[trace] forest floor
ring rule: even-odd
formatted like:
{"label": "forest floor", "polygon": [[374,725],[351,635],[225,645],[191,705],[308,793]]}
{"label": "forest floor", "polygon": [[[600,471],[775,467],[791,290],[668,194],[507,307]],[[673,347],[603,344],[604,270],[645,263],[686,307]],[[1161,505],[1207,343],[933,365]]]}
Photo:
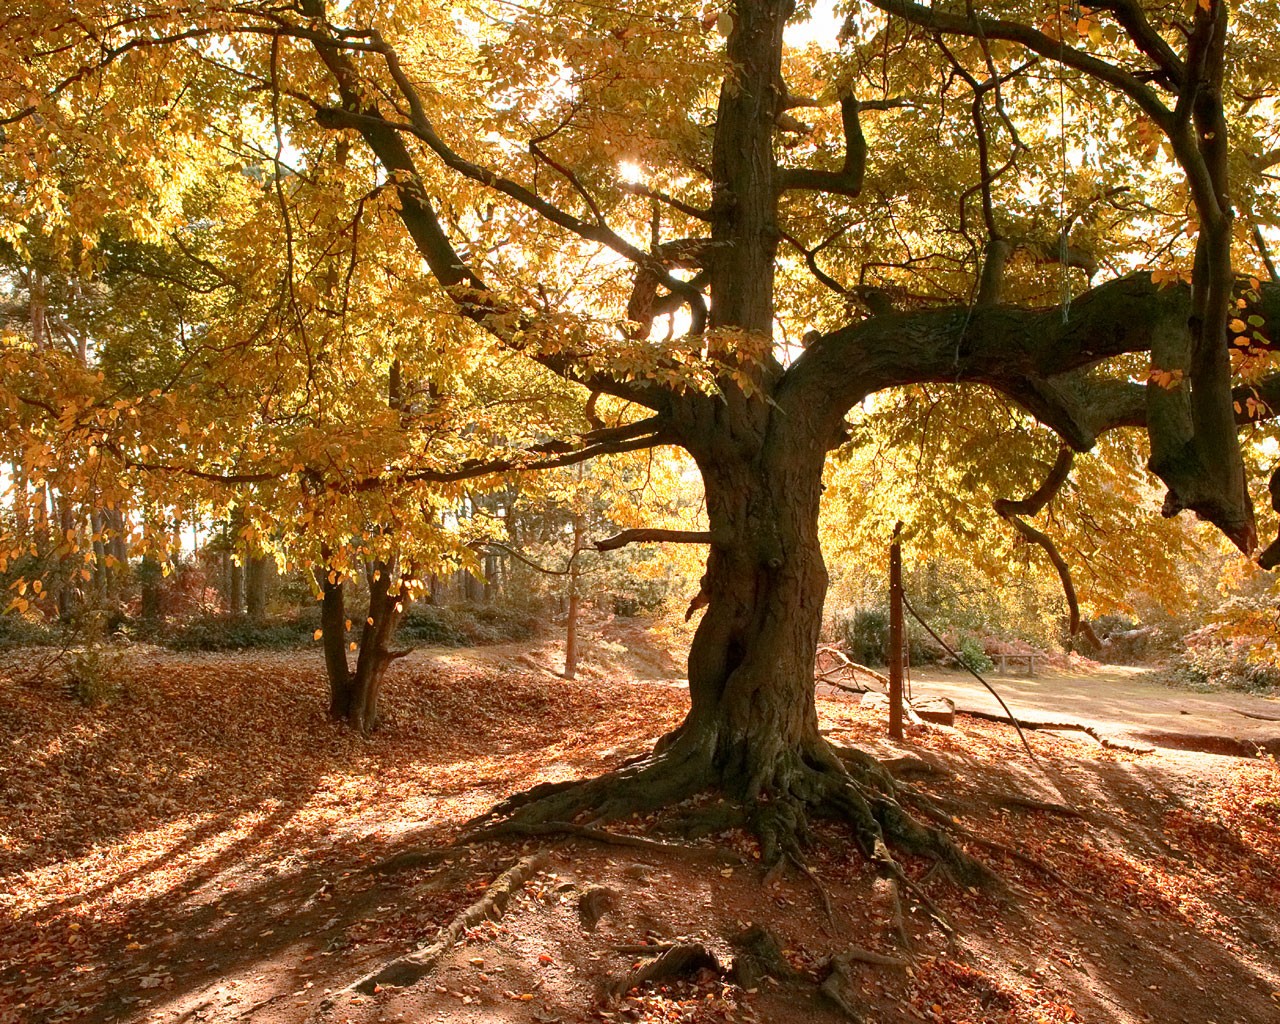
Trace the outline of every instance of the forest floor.
{"label": "forest floor", "polygon": [[[893,927],[894,899],[839,826],[817,825],[809,876],[790,870],[766,882],[754,840],[737,830],[694,841],[663,835],[661,817],[614,823],[615,831],[661,839],[678,849],[617,846],[563,836],[445,850],[468,819],[529,784],[594,775],[645,749],[684,714],[677,662],[644,642],[637,624],[608,623],[578,682],[556,678],[554,645],[418,653],[398,664],[385,692],[386,728],[363,740],[326,720],[320,651],[196,656],[136,648],[114,666],[125,691],[94,709],[73,702],[35,652],[5,655],[0,683],[0,1020],[242,1024],[414,1024],[418,1022],[739,1021],[822,1024],[851,1018],[817,988],[833,955],[845,954],[845,1003],[866,1021],[1259,1024],[1280,1019],[1280,773],[1274,759],[1157,748],[1143,754],[1101,745],[1084,733],[1029,732],[1033,762],[1010,727],[961,715],[956,727],[912,726],[904,743],[888,743],[881,714],[845,698],[818,699],[829,737],[887,758],[909,755],[935,767],[916,784],[946,803],[974,838],[965,843],[1007,879],[1007,892],[964,890],[912,857],[901,933]],[[734,938],[753,923],[775,932],[792,972],[740,986],[715,967],[608,995],[601,988],[638,963],[643,945],[699,942],[726,968],[735,956]],[[544,848],[548,858],[512,898],[502,919],[470,927],[429,976],[411,986],[357,995],[354,981],[432,939],[509,865]],[[425,848],[443,851],[414,866],[385,871],[389,857]],[[594,895],[604,913],[593,931],[579,917],[584,894]]]}

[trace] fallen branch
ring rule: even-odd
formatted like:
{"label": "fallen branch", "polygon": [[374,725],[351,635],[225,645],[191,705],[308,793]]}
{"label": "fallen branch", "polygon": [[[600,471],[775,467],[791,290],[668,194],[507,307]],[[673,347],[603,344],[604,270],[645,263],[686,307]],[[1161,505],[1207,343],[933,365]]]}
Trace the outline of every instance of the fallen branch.
{"label": "fallen branch", "polygon": [[820,671],[816,674],[825,682],[829,682],[828,676],[847,670],[856,673],[860,672],[869,676],[887,688],[889,684],[888,677],[862,664],[854,662],[838,648],[828,645],[824,645],[818,648],[818,655],[826,654],[838,659],[842,664],[836,668],[825,671]]}

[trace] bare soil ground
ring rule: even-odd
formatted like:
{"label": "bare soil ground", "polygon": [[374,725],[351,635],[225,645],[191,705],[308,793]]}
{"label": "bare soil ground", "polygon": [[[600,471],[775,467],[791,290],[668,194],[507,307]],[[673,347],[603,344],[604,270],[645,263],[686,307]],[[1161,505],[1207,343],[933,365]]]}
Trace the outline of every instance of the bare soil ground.
{"label": "bare soil ground", "polygon": [[[608,624],[599,660],[574,684],[555,677],[554,646],[416,654],[396,667],[386,696],[387,728],[363,741],[325,719],[320,652],[199,656],[133,651],[121,669],[128,693],[97,709],[76,705],[30,657],[13,656],[0,675],[0,1021],[382,1024],[388,1022],[753,1021],[814,1024],[843,1020],[979,1022],[1093,1021],[1252,1024],[1280,1020],[1280,774],[1274,760],[1161,749],[1140,755],[1103,747],[1088,737],[1038,732],[1028,736],[1041,766],[1031,762],[1008,727],[961,717],[956,728],[915,726],[902,746],[885,741],[883,720],[845,700],[818,700],[830,737],[888,758],[910,755],[936,768],[917,784],[947,804],[974,837],[965,844],[1008,879],[1007,893],[961,890],[925,861],[905,861],[914,889],[901,907],[906,944],[893,926],[894,900],[841,829],[820,827],[810,856],[813,878],[791,871],[766,882],[754,840],[736,830],[696,840],[663,832],[663,819],[615,822],[615,832],[659,839],[677,849],[629,847],[559,836],[444,850],[466,820],[522,787],[602,772],[642,749],[681,719],[686,695],[666,682],[680,671],[631,624]],[[738,953],[732,940],[753,923],[772,929],[793,972],[743,985],[712,967],[610,997],[601,988],[644,959],[640,946],[698,941],[727,968]],[[496,921],[478,923],[418,984],[359,995],[348,987],[363,975],[427,943],[507,867],[542,848],[549,857]],[[851,951],[843,1009],[817,989],[832,956]],[[443,850],[433,862],[385,871],[389,858],[421,848]],[[599,887],[604,913],[594,931],[579,916],[583,893]],[[1079,816],[1034,807],[1035,801],[1073,805]]]}
{"label": "bare soil ground", "polygon": [[[1091,729],[1106,739],[1130,746],[1170,747],[1220,753],[1280,755],[1280,697],[1267,697],[1232,691],[1202,692],[1174,688],[1157,681],[1152,670],[1127,666],[1102,666],[1088,673],[1041,672],[1037,676],[988,674],[989,679],[1019,720],[1043,728],[1058,723]],[[914,671],[913,689],[917,696],[944,696],[955,701],[959,709],[984,714],[1004,715],[997,701],[973,676],[961,670],[930,667]]]}

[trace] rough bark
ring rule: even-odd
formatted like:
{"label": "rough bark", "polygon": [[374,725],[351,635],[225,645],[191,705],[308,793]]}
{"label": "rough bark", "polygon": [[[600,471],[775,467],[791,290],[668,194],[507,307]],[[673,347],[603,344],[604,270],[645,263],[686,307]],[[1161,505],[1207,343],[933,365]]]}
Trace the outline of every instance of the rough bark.
{"label": "rough bark", "polygon": [[228,615],[238,616],[244,611],[244,565],[234,553],[230,558],[228,573],[227,607]]}
{"label": "rough bark", "polygon": [[379,724],[378,701],[386,672],[390,665],[401,652],[392,652],[390,645],[408,599],[407,586],[402,582],[393,587],[394,563],[374,562],[368,571],[370,595],[368,613],[362,630],[356,667],[351,678],[352,694],[347,719],[352,726],[362,732],[370,732]]}

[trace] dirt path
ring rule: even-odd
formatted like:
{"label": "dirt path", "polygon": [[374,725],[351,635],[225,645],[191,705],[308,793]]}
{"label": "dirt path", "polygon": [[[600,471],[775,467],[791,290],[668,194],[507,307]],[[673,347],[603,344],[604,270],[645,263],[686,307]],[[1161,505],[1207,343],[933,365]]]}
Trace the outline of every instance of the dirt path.
{"label": "dirt path", "polygon": [[[1148,670],[1109,665],[1104,672],[1093,675],[1044,674],[1031,678],[1009,675],[987,675],[989,680],[1022,723],[1044,728],[1059,724],[1087,728],[1108,741],[1135,746],[1150,746],[1252,756],[1260,750],[1280,756],[1280,700],[1237,693],[1202,693],[1180,690],[1151,681]],[[949,697],[962,712],[1003,716],[1004,712],[991,694],[968,673],[933,669],[913,672],[913,696]]]}

